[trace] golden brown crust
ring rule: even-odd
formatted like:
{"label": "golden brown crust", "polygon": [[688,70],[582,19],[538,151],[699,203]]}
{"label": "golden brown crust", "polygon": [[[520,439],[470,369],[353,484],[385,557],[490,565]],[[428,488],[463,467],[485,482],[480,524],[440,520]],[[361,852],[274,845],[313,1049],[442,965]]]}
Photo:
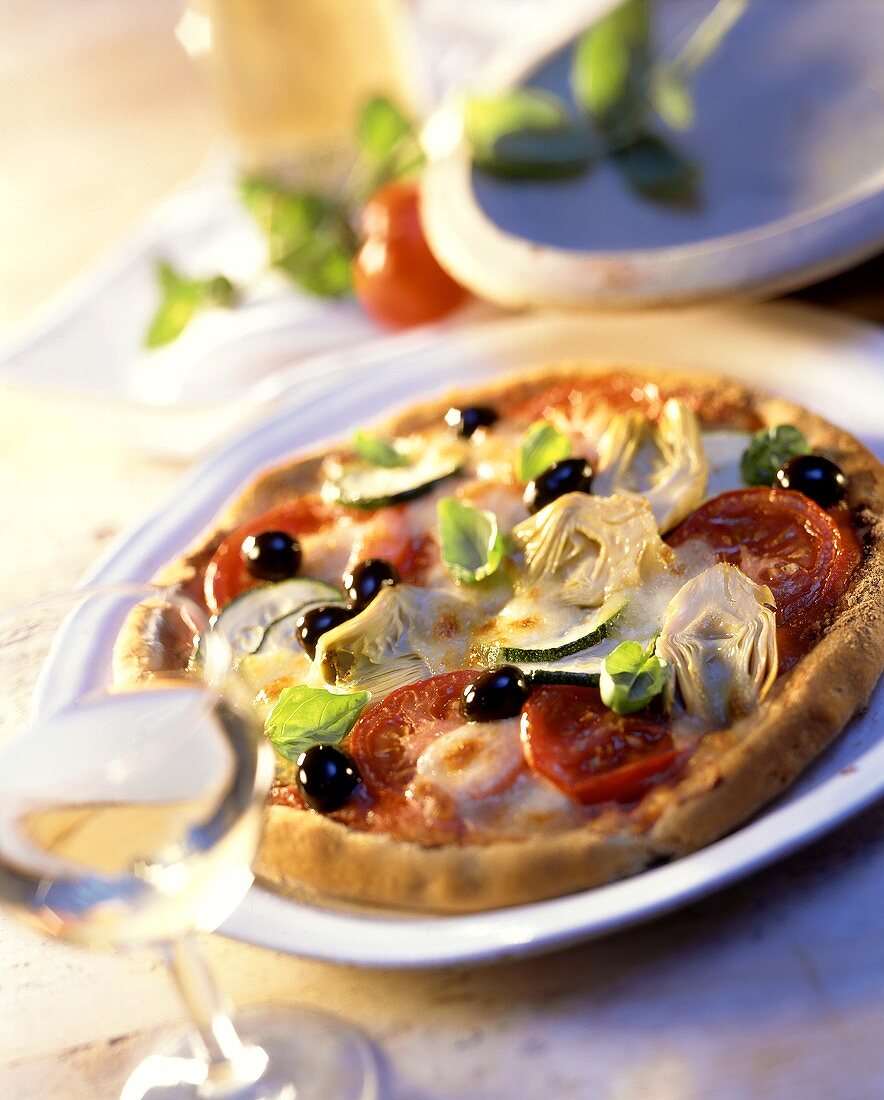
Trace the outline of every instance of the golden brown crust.
{"label": "golden brown crust", "polygon": [[[793,781],[867,701],[884,665],[884,469],[853,437],[792,403],[768,397],[717,375],[629,368],[609,363],[590,367],[568,364],[494,382],[465,394],[459,391],[392,416],[383,427],[392,433],[419,429],[436,422],[453,401],[501,402],[509,409],[557,380],[580,379],[613,371],[627,371],[641,383],[659,383],[663,388],[689,386],[704,401],[733,404],[755,414],[766,424],[789,422],[801,427],[813,447],[829,454],[850,475],[850,505],[863,511],[870,523],[864,558],[820,642],[792,671],[783,676],[760,708],[728,730],[705,738],[677,785],[654,792],[651,815],[622,814],[620,832],[585,826],[556,834],[478,846],[458,845],[430,848],[352,830],[328,818],[283,806],[271,807],[259,859],[259,874],[277,887],[300,886],[361,901],[419,909],[461,911],[499,907],[573,892],[637,872],[658,856],[687,854],[734,829]],[[314,485],[320,455],[294,460],[261,475],[225,511],[217,528],[160,575],[162,582],[190,586],[226,532],[245,520]]]}
{"label": "golden brown crust", "polygon": [[387,906],[434,911],[462,912],[489,909],[533,901],[602,884],[641,871],[654,856],[646,837],[627,833],[602,835],[586,827],[523,841],[504,841],[483,845],[454,845],[427,848],[374,833],[357,832],[323,816],[278,805],[269,807],[256,870],[263,882],[278,886],[303,887],[325,894]]}

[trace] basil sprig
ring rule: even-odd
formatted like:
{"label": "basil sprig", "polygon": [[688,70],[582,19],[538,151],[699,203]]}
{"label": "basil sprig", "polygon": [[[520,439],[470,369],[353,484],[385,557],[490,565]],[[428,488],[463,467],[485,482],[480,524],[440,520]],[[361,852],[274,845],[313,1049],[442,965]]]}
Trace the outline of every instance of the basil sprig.
{"label": "basil sprig", "polygon": [[810,448],[806,438],[800,430],[789,424],[783,424],[761,430],[752,435],[748,446],[741,456],[740,471],[744,483],[749,486],[773,486],[777,472],[784,463],[793,457],[809,453]]}
{"label": "basil sprig", "polygon": [[378,96],[368,100],[363,107],[357,125],[357,140],[359,155],[352,186],[355,199],[364,200],[384,183],[412,175],[424,165],[424,155],[417,132],[412,123],[389,98]]}
{"label": "basil sprig", "polygon": [[463,584],[477,583],[495,573],[503,561],[506,553],[505,541],[499,529],[497,518],[492,511],[475,508],[452,497],[439,501],[437,508],[438,526],[442,560],[448,570],[457,581]]}
{"label": "basil sprig", "polygon": [[370,692],[362,691],[345,694],[335,694],[325,689],[296,685],[283,690],[265,725],[265,732],[278,754],[293,762],[306,750],[317,744],[338,745],[354,726],[370,697]]}
{"label": "basil sprig", "polygon": [[357,454],[372,465],[384,468],[396,468],[409,465],[410,459],[407,455],[382,439],[363,430],[359,430],[354,434],[352,442],[353,447]]}
{"label": "basil sprig", "polygon": [[[374,96],[364,104],[356,125],[357,159],[341,195],[324,194],[316,190],[289,187],[271,179],[250,176],[239,181],[240,198],[267,242],[267,263],[311,295],[333,298],[347,296],[352,290],[351,262],[360,243],[354,227],[359,209],[369,196],[387,182],[413,175],[423,165],[423,154],[416,128],[390,99]],[[148,348],[174,341],[197,311],[210,305],[234,305],[237,295],[230,283],[221,276],[210,280],[187,280],[165,264],[157,270],[162,303],[144,338]]]}
{"label": "basil sprig", "polygon": [[604,128],[618,127],[623,121],[623,116],[632,113],[642,101],[642,90],[650,60],[650,28],[648,0],[627,0],[587,29],[576,44],[571,73],[571,85],[577,102]]}
{"label": "basil sprig", "polygon": [[610,709],[620,715],[631,714],[646,707],[654,697],[664,691],[669,681],[669,665],[654,654],[655,640],[645,650],[638,642],[628,641],[622,643],[604,659],[599,684],[602,701]]}
{"label": "basil sprig", "polygon": [[526,483],[535,479],[551,465],[568,457],[572,446],[570,439],[547,421],[539,420],[531,424],[522,437],[516,463],[516,476],[520,482]]}
{"label": "basil sprig", "polygon": [[473,97],[465,104],[464,123],[475,163],[499,175],[515,177],[561,176],[579,172],[588,167],[594,153],[591,134],[584,122],[573,117],[564,101],[553,94],[533,89],[517,89],[502,96]]}
{"label": "basil sprig", "polygon": [[237,292],[231,282],[223,274],[203,279],[191,278],[180,273],[169,262],[161,261],[157,264],[156,272],[161,298],[160,303],[151,321],[144,338],[145,347],[155,349],[171,342],[179,336],[197,313],[212,307],[230,307],[236,302]]}
{"label": "basil sprig", "polygon": [[295,190],[262,178],[247,178],[240,182],[240,197],[267,239],[269,265],[280,270],[304,289],[319,296],[340,297],[351,290],[350,262],[357,248],[357,238],[351,227],[348,212],[344,204],[315,192]]}
{"label": "basil sprig", "polygon": [[576,118],[567,103],[538,89],[522,88],[491,98],[467,102],[464,127],[477,165],[496,175],[541,179],[570,175],[589,168],[600,159],[608,157],[637,195],[659,202],[686,204],[698,199],[699,168],[652,125],[654,114],[673,129],[687,130],[696,114],[688,78],[705,63],[746,8],[748,0],[720,0],[696,28],[674,58],[653,62],[650,0],[625,0],[586,30],[575,43],[569,77],[574,102],[584,118]]}

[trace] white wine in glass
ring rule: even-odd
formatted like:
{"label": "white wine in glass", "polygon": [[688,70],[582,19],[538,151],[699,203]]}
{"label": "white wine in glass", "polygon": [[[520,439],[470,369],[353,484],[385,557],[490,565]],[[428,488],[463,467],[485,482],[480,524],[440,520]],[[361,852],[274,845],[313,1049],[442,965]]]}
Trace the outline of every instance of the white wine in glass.
{"label": "white wine in glass", "polygon": [[[192,932],[212,930],[230,914],[253,882],[250,865],[260,838],[264,802],[274,769],[274,754],[239,689],[225,641],[212,632],[203,610],[179,595],[138,585],[82,589],[39,601],[0,616],[0,897],[13,913],[51,935],[74,944],[114,948],[156,944],[164,953],[194,1024],[137,1067],[123,1089],[123,1100],[199,1097],[233,1100],[368,1098],[377,1096],[377,1073],[371,1046],[357,1031],[328,1016],[281,1006],[253,1007],[234,1021],[198,950]],[[141,659],[136,669],[126,658],[133,636]]]}

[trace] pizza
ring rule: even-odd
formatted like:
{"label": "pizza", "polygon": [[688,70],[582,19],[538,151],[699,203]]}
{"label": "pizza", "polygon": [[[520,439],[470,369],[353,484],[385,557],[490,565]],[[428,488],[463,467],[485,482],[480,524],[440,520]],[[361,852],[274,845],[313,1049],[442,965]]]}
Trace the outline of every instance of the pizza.
{"label": "pizza", "polygon": [[[326,450],[256,474],[205,536],[157,579],[203,602],[235,653],[236,673],[279,756],[257,869],[267,883],[354,901],[432,911],[469,911],[540,900],[600,885],[691,852],[736,828],[787,787],[866,703],[884,665],[884,470],[853,437],[803,408],[718,376],[608,365],[545,368],[423,403]],[[136,623],[117,646],[120,676],[142,677],[156,670],[156,646],[147,647]],[[194,659],[167,640],[164,661],[172,665]]]}

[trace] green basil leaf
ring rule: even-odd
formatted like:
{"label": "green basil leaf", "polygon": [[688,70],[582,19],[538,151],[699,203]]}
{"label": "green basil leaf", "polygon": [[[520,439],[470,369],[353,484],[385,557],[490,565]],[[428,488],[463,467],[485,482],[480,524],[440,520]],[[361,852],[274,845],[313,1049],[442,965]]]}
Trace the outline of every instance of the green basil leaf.
{"label": "green basil leaf", "polygon": [[383,440],[363,430],[358,430],[354,435],[352,442],[354,450],[364,459],[372,465],[385,468],[394,468],[408,465],[410,461],[409,457],[405,455],[394,447]]}
{"label": "green basil leaf", "polygon": [[338,745],[352,729],[370,697],[370,692],[363,691],[346,694],[335,694],[323,688],[296,685],[283,690],[265,725],[265,733],[280,755],[295,762],[300,754],[316,744]]}
{"label": "green basil leaf", "polygon": [[356,250],[357,241],[344,209],[339,203],[312,192],[289,189],[263,179],[245,179],[240,182],[240,196],[268,240],[269,263],[284,272],[304,289],[314,294],[333,297],[348,293],[352,287],[350,262]]}
{"label": "green basil leaf", "polygon": [[673,128],[682,131],[689,129],[693,123],[695,112],[692,94],[686,83],[675,71],[663,68],[656,73],[649,89],[649,94],[652,105],[660,117]]}
{"label": "green basil leaf", "polygon": [[545,471],[552,464],[568,457],[571,452],[571,441],[550,423],[539,419],[531,424],[522,438],[516,464],[516,474],[519,481],[525,483],[532,481]]}
{"label": "green basil leaf", "polygon": [[157,263],[156,274],[161,294],[161,300],[145,334],[144,343],[148,349],[156,349],[175,340],[199,311],[212,307],[230,307],[236,303],[237,293],[232,283],[225,277],[220,275],[205,279],[194,279],[180,273],[166,261]]}
{"label": "green basil leaf", "polygon": [[741,458],[740,465],[741,476],[745,484],[751,486],[770,486],[774,484],[777,471],[790,458],[809,453],[810,449],[807,439],[799,429],[789,424],[783,424],[761,430],[753,435]]}
{"label": "green basil leaf", "polygon": [[383,161],[392,154],[403,139],[414,136],[414,130],[408,119],[389,98],[378,96],[368,100],[362,108],[357,125],[357,137],[361,154],[367,158],[376,162]]}
{"label": "green basil leaf", "polygon": [[637,642],[630,641],[619,644],[614,651],[605,658],[600,675],[599,687],[603,703],[617,714],[625,715],[633,713],[646,707],[654,697],[665,690],[669,682],[669,665],[654,654],[654,641],[645,649]]}
{"label": "green basil leaf", "polygon": [[583,172],[589,167],[596,149],[589,131],[585,128],[575,125],[555,130],[523,129],[510,131],[497,138],[488,149],[481,151],[474,159],[479,166],[490,173],[508,178],[531,179],[565,178]]}
{"label": "green basil leaf", "polygon": [[354,201],[363,203],[382,186],[389,181],[413,175],[424,165],[424,156],[419,137],[412,123],[390,99],[378,96],[368,100],[362,110],[356,127],[360,158],[348,188]]}
{"label": "green basil leaf", "polygon": [[438,503],[437,509],[441,554],[444,564],[455,579],[461,583],[470,584],[480,581],[493,574],[503,562],[506,552],[505,543],[499,529],[496,515],[490,511],[478,509],[462,503],[455,498],[445,498]]}
{"label": "green basil leaf", "polygon": [[660,137],[650,133],[644,133],[613,153],[613,162],[620,169],[630,186],[642,196],[660,202],[683,205],[693,205],[698,199],[699,170],[697,165]]}
{"label": "green basil leaf", "polygon": [[333,203],[318,194],[286,188],[271,181],[258,178],[247,178],[240,181],[240,197],[269,242],[272,263],[293,248],[305,242],[316,228],[331,215],[337,213]]}
{"label": "green basil leaf", "polygon": [[329,297],[339,297],[349,293],[352,288],[351,262],[355,249],[334,230],[328,233],[318,230],[311,240],[289,251],[274,262],[274,266],[281,270],[303,289],[318,296]]}
{"label": "green basil leaf", "polygon": [[552,93],[532,88],[518,88],[498,95],[472,96],[467,99],[464,106],[464,126],[466,135],[475,150],[490,147],[499,136],[514,130],[528,129],[537,130],[554,130],[569,125],[570,114],[564,101]]}
{"label": "green basil leaf", "polygon": [[571,84],[576,101],[602,125],[617,115],[640,113],[643,103],[641,92],[650,53],[650,35],[647,0],[627,0],[606,16],[587,29],[576,44],[571,69]]}

